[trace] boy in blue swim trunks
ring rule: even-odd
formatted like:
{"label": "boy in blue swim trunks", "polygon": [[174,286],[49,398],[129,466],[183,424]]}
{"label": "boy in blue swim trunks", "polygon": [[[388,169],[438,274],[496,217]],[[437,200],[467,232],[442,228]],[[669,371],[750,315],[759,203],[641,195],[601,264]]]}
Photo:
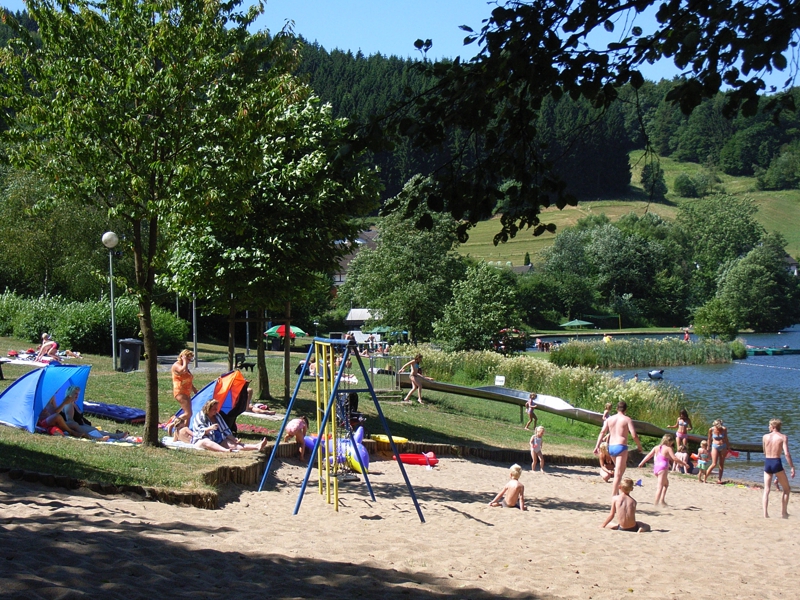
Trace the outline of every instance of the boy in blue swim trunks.
{"label": "boy in blue swim trunks", "polygon": [[782,492],[782,518],[788,518],[787,509],[791,491],[788,479],[781,460],[781,453],[785,454],[788,465],[791,470],[791,477],[795,478],[795,470],[788,446],[788,437],[781,433],[782,423],[780,419],[772,419],[769,423],[770,433],[763,436],[762,443],[765,456],[764,477],[764,491],[762,500],[764,517],[769,519],[768,510],[769,495],[771,490],[773,477],[777,478]]}
{"label": "boy in blue swim trunks", "polygon": [[643,452],[643,448],[630,418],[626,415],[627,405],[624,401],[620,401],[617,406],[617,413],[605,420],[598,438],[594,451],[595,456],[599,453],[599,447],[608,433],[608,450],[615,463],[615,471],[613,485],[612,496],[616,496],[619,492],[620,482],[627,466],[628,450],[628,434],[632,436],[637,445],[639,452]]}

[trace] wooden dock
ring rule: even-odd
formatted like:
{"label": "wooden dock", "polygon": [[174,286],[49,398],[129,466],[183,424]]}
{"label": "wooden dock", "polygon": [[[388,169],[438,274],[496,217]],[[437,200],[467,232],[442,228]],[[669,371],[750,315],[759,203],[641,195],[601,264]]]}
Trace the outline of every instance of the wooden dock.
{"label": "wooden dock", "polygon": [[748,356],[766,356],[800,354],[800,348],[776,347],[748,347],[746,350]]}

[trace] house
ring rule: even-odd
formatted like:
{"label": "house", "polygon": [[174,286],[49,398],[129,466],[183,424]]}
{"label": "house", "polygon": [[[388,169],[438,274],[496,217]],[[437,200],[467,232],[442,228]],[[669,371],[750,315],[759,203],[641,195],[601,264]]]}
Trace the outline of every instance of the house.
{"label": "house", "polygon": [[798,261],[796,260],[787,253],[784,260],[787,264],[787,268],[790,274],[794,276],[798,276]]}
{"label": "house", "polygon": [[361,248],[368,248],[374,250],[377,246],[377,241],[378,231],[372,226],[369,230],[363,231],[355,241],[356,247],[352,252],[345,256],[339,261],[339,265],[337,270],[334,274],[334,286],[338,287],[345,282],[348,269],[351,262]]}

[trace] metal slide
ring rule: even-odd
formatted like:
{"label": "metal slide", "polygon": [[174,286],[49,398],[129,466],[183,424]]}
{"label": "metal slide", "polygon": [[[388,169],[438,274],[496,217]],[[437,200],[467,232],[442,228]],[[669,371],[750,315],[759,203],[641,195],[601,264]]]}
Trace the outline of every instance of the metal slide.
{"label": "metal slide", "polygon": [[[524,407],[529,396],[529,392],[497,386],[488,386],[475,388],[435,381],[425,380],[422,389],[507,403]],[[602,427],[602,413],[577,408],[560,398],[543,394],[538,394],[536,400],[537,410],[554,414],[581,422]],[[660,437],[666,434],[674,434],[675,430],[665,429],[646,422],[634,420],[633,423],[638,434],[654,437]],[[732,450],[761,453],[763,449],[761,444],[731,442]],[[401,388],[411,388],[409,374],[403,373],[398,375],[398,382]],[[707,437],[689,434],[689,440],[698,443]]]}

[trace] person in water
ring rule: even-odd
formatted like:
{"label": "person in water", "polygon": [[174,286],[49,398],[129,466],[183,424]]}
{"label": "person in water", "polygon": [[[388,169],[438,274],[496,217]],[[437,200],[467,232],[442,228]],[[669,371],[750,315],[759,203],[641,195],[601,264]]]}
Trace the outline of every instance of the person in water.
{"label": "person in water", "polygon": [[791,471],[791,477],[795,478],[795,470],[788,446],[788,437],[781,433],[782,423],[780,419],[772,419],[769,423],[769,433],[763,436],[762,443],[765,456],[764,477],[764,489],[762,501],[764,518],[769,518],[768,511],[769,496],[771,489],[773,477],[777,478],[782,494],[782,518],[788,518],[787,509],[791,491],[788,479],[781,460],[781,453],[785,454],[788,465]]}
{"label": "person in water", "polygon": [[619,491],[619,487],[626,468],[628,455],[628,435],[632,436],[640,453],[644,451],[634,427],[632,420],[626,415],[627,403],[621,400],[617,405],[617,413],[609,418],[604,422],[593,451],[595,455],[599,455],[599,446],[608,433],[608,450],[615,463],[615,467],[612,496],[616,496]]}

